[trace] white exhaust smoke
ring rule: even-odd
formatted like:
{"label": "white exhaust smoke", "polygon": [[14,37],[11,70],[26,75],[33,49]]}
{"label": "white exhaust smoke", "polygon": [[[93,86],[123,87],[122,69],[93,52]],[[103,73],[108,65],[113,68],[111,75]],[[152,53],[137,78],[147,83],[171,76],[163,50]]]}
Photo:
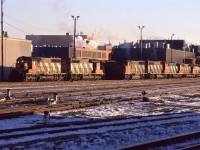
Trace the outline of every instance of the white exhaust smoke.
{"label": "white exhaust smoke", "polygon": [[96,49],[98,45],[96,41],[92,40],[84,39],[80,36],[78,36],[77,38],[76,36],[75,44],[76,42],[76,47],[79,48],[94,49]]}

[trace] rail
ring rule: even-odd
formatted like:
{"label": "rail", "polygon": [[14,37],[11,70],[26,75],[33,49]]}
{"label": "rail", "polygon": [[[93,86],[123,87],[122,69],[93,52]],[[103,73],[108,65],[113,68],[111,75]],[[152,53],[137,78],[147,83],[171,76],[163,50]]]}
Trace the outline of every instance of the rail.
{"label": "rail", "polygon": [[[159,147],[166,147],[171,145],[174,144],[184,143],[184,142],[195,139],[200,138],[200,131],[196,132],[194,132],[187,134],[180,135],[178,136],[174,136],[172,137],[159,140],[147,142],[148,143],[143,143],[138,145],[134,145],[132,146],[121,148],[123,150],[142,150],[155,149],[159,149]],[[190,148],[194,147],[193,146],[189,147],[182,149],[180,150],[185,150],[189,148]],[[196,145],[196,146],[200,146],[200,145]]]}

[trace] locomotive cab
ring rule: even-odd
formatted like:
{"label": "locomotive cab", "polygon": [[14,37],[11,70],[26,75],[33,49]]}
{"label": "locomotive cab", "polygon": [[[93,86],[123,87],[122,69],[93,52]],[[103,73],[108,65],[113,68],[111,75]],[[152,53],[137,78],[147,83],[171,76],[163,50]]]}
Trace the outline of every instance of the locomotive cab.
{"label": "locomotive cab", "polygon": [[26,79],[26,74],[31,67],[32,63],[31,65],[31,58],[29,57],[21,56],[23,57],[19,57],[16,61],[16,65],[15,69],[12,70],[10,76],[10,80],[13,81],[22,81]]}
{"label": "locomotive cab", "polygon": [[26,71],[29,69],[32,69],[32,63],[31,65],[32,62],[30,58],[31,57],[19,57],[16,61],[16,69]]}

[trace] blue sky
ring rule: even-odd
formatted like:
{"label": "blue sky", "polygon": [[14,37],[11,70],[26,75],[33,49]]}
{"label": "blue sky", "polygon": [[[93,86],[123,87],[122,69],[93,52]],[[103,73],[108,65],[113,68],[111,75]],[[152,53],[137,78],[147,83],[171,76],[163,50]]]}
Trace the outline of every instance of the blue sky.
{"label": "blue sky", "polygon": [[144,39],[153,39],[157,38],[162,39],[169,39],[173,33],[175,34],[174,39],[184,39],[189,43],[200,44],[200,30],[199,32],[200,22],[199,16],[200,14],[200,0],[5,0],[4,5],[4,30],[9,32],[10,37],[25,38],[26,34],[59,34],[63,35],[67,32],[73,34],[73,21],[70,15],[79,15],[80,17],[77,23],[77,32],[82,32],[91,35],[93,34],[97,36],[97,41],[99,44],[106,43],[110,40],[114,44],[122,43],[125,39],[127,42],[132,41],[136,42],[140,37],[140,31],[137,26],[140,25],[144,25],[143,36]]}

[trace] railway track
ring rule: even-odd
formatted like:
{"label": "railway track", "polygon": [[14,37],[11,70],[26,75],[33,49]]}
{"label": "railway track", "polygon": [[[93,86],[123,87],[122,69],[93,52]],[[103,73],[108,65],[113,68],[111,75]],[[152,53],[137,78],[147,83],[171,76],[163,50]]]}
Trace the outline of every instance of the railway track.
{"label": "railway track", "polygon": [[143,80],[139,82],[129,81],[119,81],[115,83],[115,84],[110,81],[106,82],[108,83],[102,82],[102,83],[99,81],[95,84],[88,81],[89,82],[82,82],[84,83],[78,82],[78,84],[70,83],[70,85],[65,82],[64,86],[62,82],[58,82],[58,84],[59,85],[55,86],[49,83],[48,82],[43,85],[35,83],[35,85],[33,84],[27,83],[27,86],[25,87],[19,84],[18,87],[12,86],[12,88],[7,85],[7,87],[4,86],[4,88],[0,88],[0,93],[5,93],[7,88],[8,90],[9,88],[13,89],[12,91],[12,96],[13,98],[17,98],[26,97],[24,96],[30,97],[37,94],[37,96],[43,95],[46,94],[51,94],[55,92],[60,93],[69,92],[82,92],[94,90],[108,90],[116,88],[117,89],[133,88],[139,88],[151,86],[158,86],[158,88],[163,86],[166,85],[172,85],[181,84],[185,83],[185,84],[189,83],[193,84],[199,81],[196,79],[191,81],[187,79],[182,82],[175,80],[171,80],[169,81],[173,83],[165,82],[168,80],[157,80],[159,81],[153,80]]}
{"label": "railway track", "polygon": [[194,144],[180,149],[181,150],[199,150],[200,148],[200,144]]}
{"label": "railway track", "polygon": [[68,87],[64,88],[60,88],[63,89],[60,91],[55,89],[54,87],[53,92],[47,88],[47,90],[45,87],[41,93],[38,93],[37,91],[29,89],[31,93],[27,93],[21,89],[20,92],[21,96],[16,94],[14,91],[12,94],[12,99],[19,101],[21,100],[19,99],[27,99],[27,98],[31,99],[43,97],[53,96],[53,93],[58,93],[60,97],[61,96],[64,97],[64,96],[68,97],[77,96],[81,96],[102,95],[120,92],[123,91],[136,91],[134,92],[141,91],[147,89],[147,91],[150,85],[151,87],[149,88],[154,89],[159,89],[173,87],[180,87],[184,85],[182,84],[187,84],[184,86],[188,86],[192,85],[198,81],[192,81],[194,82],[175,83],[157,83],[159,84],[152,83],[141,85],[135,85],[133,84],[123,85],[123,82],[122,85],[121,85],[109,87],[105,87],[104,85],[100,85],[100,87],[92,87],[91,89],[85,88],[87,87],[82,87],[78,89],[76,89],[64,90]]}
{"label": "railway track", "polygon": [[[121,149],[124,150],[145,150],[152,149],[150,150],[159,149],[169,149],[186,150],[193,150],[197,149],[198,150],[200,147],[199,141],[200,139],[200,132],[198,131],[196,132],[194,132],[185,134],[172,137],[159,140],[149,142],[141,144],[128,147],[124,148]],[[190,143],[191,141],[192,143],[192,144]]]}
{"label": "railway track", "polygon": [[[27,149],[35,147],[39,149],[50,149],[46,147],[42,143],[50,143],[55,146],[67,145],[70,150],[70,141],[73,141],[75,145],[79,145],[80,141],[86,140],[89,143],[95,139],[99,142],[106,138],[104,145],[110,146],[111,150],[129,146],[131,142],[136,146],[149,142],[153,139],[155,142],[159,139],[165,139],[187,133],[186,131],[196,132],[196,130],[200,130],[199,122],[200,118],[199,113],[200,105],[192,105],[193,102],[198,102],[198,98],[200,94],[199,88],[200,79],[196,79],[145,80],[129,81],[99,81],[95,82],[85,81],[79,82],[33,83],[11,83],[9,86],[4,83],[0,85],[0,96],[7,88],[12,87],[12,96],[10,100],[0,102],[0,122],[3,122],[15,120],[18,122],[23,118],[27,118],[31,116],[38,116],[42,117],[44,111],[50,111],[51,116],[51,120],[59,120],[43,126],[42,121],[24,119],[31,124],[10,128],[3,128],[0,131],[0,149],[5,147],[10,149],[21,148]],[[130,115],[126,113],[127,115],[122,114],[103,117],[94,114],[94,117],[98,117],[102,119],[96,119],[87,114],[87,110],[92,109],[92,106],[100,111],[102,107],[108,107],[110,112],[116,109],[120,110],[123,107],[129,107]],[[58,95],[59,99],[57,104],[52,105],[46,104],[44,100],[48,97],[52,99],[55,91]],[[73,117],[74,121],[60,121],[59,117],[53,115],[62,111],[62,118],[68,118]],[[172,95],[178,95],[183,97],[178,98],[170,97]],[[143,97],[148,97],[149,101],[143,101]],[[113,140],[118,146],[113,148]],[[146,95],[141,94],[145,89]],[[77,122],[77,115],[81,117]],[[152,114],[163,114],[154,116]],[[175,114],[173,112],[183,112]],[[78,149],[85,149],[83,147]],[[192,111],[186,113],[186,111]],[[139,115],[138,117],[132,117]],[[139,113],[134,113],[139,111]]]}
{"label": "railway track", "polygon": [[[32,94],[36,94],[37,98],[27,98],[27,97],[14,100],[10,100],[0,103],[1,110],[0,113],[7,109],[8,111],[12,112],[17,111],[15,112],[23,111],[27,112],[28,111],[37,111],[38,108],[41,111],[47,110],[52,111],[65,110],[77,108],[81,108],[91,106],[97,106],[103,104],[107,104],[114,103],[122,101],[137,99],[142,99],[143,95],[141,94],[142,90],[146,89],[149,97],[162,96],[173,94],[185,94],[190,93],[193,88],[194,92],[198,87],[198,85],[193,85],[199,83],[195,80],[191,81],[186,80],[186,82],[180,82],[168,84],[167,83],[163,84],[158,82],[154,85],[153,83],[138,85],[134,85],[126,83],[125,85],[112,86],[105,89],[101,84],[92,91],[88,91],[88,89],[78,89],[68,92],[64,90],[59,93],[59,104],[52,106],[46,105],[46,96],[37,95],[37,92]],[[146,87],[147,85],[151,85],[151,87]],[[199,93],[198,91],[195,92]],[[22,108],[22,110],[19,109]]]}
{"label": "railway track", "polygon": [[[125,131],[129,132],[132,134],[137,131],[143,129],[156,130],[154,129],[160,126],[163,128],[166,126],[168,128],[173,128],[180,124],[180,120],[184,129],[189,124],[196,124],[198,118],[200,120],[200,115],[196,113],[188,112],[187,113],[177,114],[172,114],[155,116],[130,118],[105,119],[96,119],[84,121],[69,122],[57,123],[46,125],[39,125],[27,127],[20,128],[16,128],[4,130],[0,130],[0,148],[15,148],[15,146],[24,145],[29,146],[36,143],[40,142],[44,142],[53,141],[57,138],[62,139],[73,140],[78,137],[82,136],[83,134],[89,137],[95,134],[96,135],[103,136],[103,134],[115,133]],[[131,134],[130,137],[131,140]]]}

